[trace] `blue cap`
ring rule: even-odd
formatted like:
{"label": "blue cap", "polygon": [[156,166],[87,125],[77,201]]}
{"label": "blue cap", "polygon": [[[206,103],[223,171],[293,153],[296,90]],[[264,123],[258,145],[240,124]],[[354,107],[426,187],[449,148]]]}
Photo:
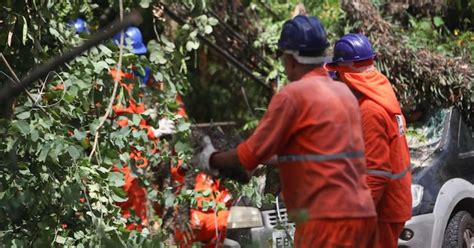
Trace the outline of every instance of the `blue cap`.
{"label": "blue cap", "polygon": [[290,20],[286,21],[283,26],[283,27],[278,44],[279,49],[284,50],[290,50],[302,52],[321,52],[325,50],[329,45],[327,39],[325,30],[321,22],[318,18],[314,16],[309,16],[299,15]]}
{"label": "blue cap", "polygon": [[332,61],[330,64],[334,64],[346,62],[353,62],[365,60],[369,59],[373,59],[376,55],[373,50],[370,42],[366,36],[362,34],[346,34],[335,43],[334,49],[334,53]]}
{"label": "blue cap", "polygon": [[[147,51],[147,49],[143,42],[143,39],[141,31],[136,27],[130,26],[132,27],[127,28],[124,33],[124,45],[128,45],[127,42],[127,38],[131,40],[132,52],[135,54],[145,54]],[[112,39],[115,44],[118,45],[120,44],[120,33],[119,33],[115,35],[114,35]]]}
{"label": "blue cap", "polygon": [[77,19],[71,21],[70,23],[74,28],[76,32],[76,33],[80,33],[84,32],[89,33],[89,30],[87,22],[81,18],[77,18]]}

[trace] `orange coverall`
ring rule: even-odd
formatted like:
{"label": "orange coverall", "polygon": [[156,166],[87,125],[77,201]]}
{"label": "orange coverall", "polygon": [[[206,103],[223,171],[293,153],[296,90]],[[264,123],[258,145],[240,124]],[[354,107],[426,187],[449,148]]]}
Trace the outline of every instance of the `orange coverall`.
{"label": "orange coverall", "polygon": [[[141,223],[130,223],[127,225],[127,229],[141,231],[142,227],[148,225],[147,204],[147,192],[145,188],[141,186],[138,179],[134,177],[130,171],[129,167],[125,164],[122,169],[114,168],[114,170],[120,170],[124,173],[125,181],[123,188],[126,193],[127,191],[128,199],[124,202],[120,202],[116,204],[122,209],[122,215],[126,218],[131,218],[131,209],[135,212],[136,216],[141,219]],[[134,75],[131,73],[118,72],[114,69],[111,69],[110,72],[113,78],[119,80],[120,86],[127,90],[129,98],[129,103],[127,107],[120,104],[114,105],[112,109],[116,115],[121,117],[116,122],[121,128],[129,125],[127,114],[140,114],[145,111],[145,107],[143,103],[137,103],[133,97],[132,92],[134,85],[123,82],[122,79],[133,79]],[[135,160],[138,168],[144,168],[149,164],[145,154],[143,156],[141,151],[136,150],[132,147],[129,158]],[[142,119],[139,128],[147,129],[148,138],[153,142],[158,138],[154,136],[153,129],[146,121],[147,120]],[[136,129],[136,127],[132,127],[132,129]]]}
{"label": "orange coverall", "polygon": [[[195,187],[196,192],[210,191],[210,195],[205,197],[203,196],[197,198],[197,207],[190,210],[191,227],[193,230],[194,239],[185,244],[183,233],[176,231],[176,239],[182,248],[191,247],[193,242],[201,241],[206,244],[204,247],[215,247],[217,243],[222,243],[225,238],[229,210],[222,210],[217,213],[212,209],[203,210],[203,202],[215,201],[216,203],[223,203],[230,208],[232,198],[229,191],[222,186],[219,180],[215,180],[204,173],[200,173],[196,176]],[[141,224],[132,223],[126,226],[130,230],[134,229],[141,230],[142,225],[148,225],[146,189],[140,186],[138,179],[132,176],[127,165],[123,165],[122,171],[125,175],[125,182],[124,189],[127,193],[129,198],[126,202],[117,203],[122,209],[122,214],[127,218],[131,216],[130,211],[132,208],[138,217],[142,220]],[[126,89],[130,97],[129,103],[128,107],[117,105],[113,106],[114,113],[122,117],[116,123],[122,127],[129,125],[128,119],[122,115],[129,114],[140,114],[145,111],[145,107],[143,103],[139,104],[132,98],[133,85],[120,82],[121,86]],[[184,183],[184,172],[180,169],[182,160],[179,165],[171,168],[172,179],[182,184]],[[145,155],[142,156],[141,152],[132,150],[129,158],[143,162],[137,166],[143,168],[149,164]],[[140,123],[140,128],[144,128],[148,130],[148,137],[153,143],[159,138],[154,136],[153,129],[144,119]],[[187,118],[187,114],[181,96],[178,94],[176,100],[179,105],[177,113],[183,117]],[[130,73],[122,73],[118,76],[115,70],[111,70],[111,74],[115,77],[131,79],[135,76]]]}
{"label": "orange coverall", "polygon": [[338,71],[341,80],[349,86],[362,94],[359,100],[366,153],[366,158],[368,173],[367,181],[371,191],[378,215],[378,222],[379,236],[377,247],[382,248],[396,248],[399,236],[404,226],[405,221],[411,218],[412,207],[410,161],[409,151],[405,135],[406,127],[405,120],[398,101],[388,79],[374,68],[358,72],[356,67],[366,67],[372,65],[373,60],[359,62],[354,65],[356,69],[345,66],[337,66],[331,69]]}
{"label": "orange coverall", "polygon": [[296,222],[295,247],[357,247],[364,248],[372,246],[376,235],[376,215],[374,206],[366,180],[366,172],[360,114],[357,100],[345,84],[333,81],[323,68],[316,68],[298,80],[287,85],[273,97],[266,113],[251,137],[238,146],[237,151],[240,162],[246,169],[253,170],[260,163],[268,160],[273,155],[277,153],[284,201],[290,216]]}
{"label": "orange coverall", "polygon": [[[198,192],[210,191],[209,196],[205,196],[197,197],[197,208],[192,208],[190,211],[190,222],[194,238],[186,243],[183,232],[177,231],[175,237],[180,248],[185,248],[192,247],[193,242],[202,242],[205,248],[216,247],[216,243],[220,247],[225,238],[226,234],[229,211],[227,210],[222,210],[217,213],[212,209],[210,208],[206,210],[203,209],[203,203],[214,201],[216,204],[223,203],[229,208],[232,203],[232,198],[229,191],[221,185],[219,180],[215,180],[210,176],[204,173],[199,173],[196,177],[195,191]],[[184,176],[179,167],[172,168],[172,179],[184,184]]]}
{"label": "orange coverall", "polygon": [[[209,202],[213,201],[217,204],[222,203],[226,205],[226,207],[230,208],[232,203],[232,198],[230,192],[220,184],[220,180],[216,180],[204,173],[198,173],[195,180],[195,186],[194,191],[199,192],[210,191],[209,196],[205,196],[197,197],[197,208],[190,209],[190,216],[191,226],[193,233],[193,240],[186,242],[184,238],[184,234],[177,229],[175,237],[181,248],[186,248],[191,247],[194,242],[204,242],[204,248],[212,248],[216,247],[216,244],[222,244],[225,238],[226,234],[229,211],[227,210],[222,210],[217,213],[212,209],[203,210],[203,202]],[[185,173],[181,169],[181,163],[176,166],[171,167],[171,179],[183,185]],[[180,105],[178,110],[178,114],[186,118],[188,117],[181,98],[178,94],[177,101]],[[222,247],[221,245],[217,247]]]}

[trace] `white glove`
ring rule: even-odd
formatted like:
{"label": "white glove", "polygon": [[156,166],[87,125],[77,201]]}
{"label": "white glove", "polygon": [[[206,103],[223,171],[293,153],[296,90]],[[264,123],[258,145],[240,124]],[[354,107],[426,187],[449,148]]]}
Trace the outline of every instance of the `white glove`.
{"label": "white glove", "polygon": [[210,157],[217,151],[214,147],[209,136],[205,135],[199,142],[199,144],[202,149],[202,151],[193,157],[192,162],[193,163],[195,167],[199,168],[209,175],[217,176],[219,174],[218,170],[210,168]]}
{"label": "white glove", "polygon": [[166,118],[163,118],[159,120],[159,127],[158,129],[154,129],[154,136],[157,137],[161,137],[164,135],[170,135],[175,133],[175,125],[173,121]]}

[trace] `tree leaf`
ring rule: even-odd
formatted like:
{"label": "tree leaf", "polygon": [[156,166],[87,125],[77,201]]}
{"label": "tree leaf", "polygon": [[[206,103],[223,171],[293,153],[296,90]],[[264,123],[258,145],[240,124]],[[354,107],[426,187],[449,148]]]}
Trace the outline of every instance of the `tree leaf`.
{"label": "tree leaf", "polygon": [[31,134],[30,132],[31,138],[31,140],[34,142],[38,141],[39,137],[39,134],[37,130],[35,129],[31,129]]}
{"label": "tree leaf", "polygon": [[433,19],[434,24],[436,27],[440,27],[440,26],[444,25],[444,22],[442,18],[438,16],[435,16]]}
{"label": "tree leaf", "polygon": [[29,124],[25,121],[24,120],[20,120],[13,124],[17,127],[17,128],[22,134],[27,135],[30,133],[30,128]]}
{"label": "tree leaf", "polygon": [[187,51],[191,51],[196,49],[199,48],[199,42],[190,40],[190,42],[189,40],[186,44],[186,49]]}
{"label": "tree leaf", "polygon": [[24,16],[22,16],[23,20],[22,38],[22,42],[24,46],[25,45],[27,40],[27,35],[28,27],[26,19]]}
{"label": "tree leaf", "polygon": [[57,30],[51,27],[50,26],[49,30],[52,35],[58,38],[61,36]]}
{"label": "tree leaf", "polygon": [[212,26],[208,25],[206,25],[204,31],[207,35],[208,34],[212,33],[213,29]]}
{"label": "tree leaf", "polygon": [[74,146],[69,146],[67,149],[67,150],[69,154],[73,160],[77,160],[80,156],[80,152],[79,149]]}
{"label": "tree leaf", "polygon": [[222,202],[218,202],[220,203],[217,203],[217,211],[225,210],[226,209],[226,205]]}
{"label": "tree leaf", "polygon": [[74,137],[79,141],[81,141],[86,138],[86,132],[81,131],[77,129],[75,129],[74,132]]}
{"label": "tree leaf", "polygon": [[190,123],[184,122],[185,123],[180,123],[178,127],[178,131],[181,132],[189,130],[189,129],[191,125]]}
{"label": "tree leaf", "polygon": [[184,152],[188,150],[190,148],[188,144],[180,141],[179,141],[175,144],[174,148],[176,152]]}
{"label": "tree leaf", "polygon": [[124,202],[128,200],[128,197],[122,197],[116,194],[111,194],[111,197],[114,202]]}
{"label": "tree leaf", "polygon": [[125,181],[124,174],[120,172],[111,172],[108,177],[109,184],[114,187],[120,187],[124,185],[125,183]]}
{"label": "tree leaf", "polygon": [[100,73],[103,70],[109,68],[109,65],[104,61],[99,61],[96,63],[94,63],[94,70],[96,73]]}
{"label": "tree leaf", "polygon": [[38,161],[43,162],[44,162],[48,154],[51,147],[51,143],[46,143],[48,144],[44,145],[38,157]]}
{"label": "tree leaf", "polygon": [[155,62],[157,62],[159,64],[166,64],[167,60],[166,61],[165,55],[162,50],[156,50],[150,54],[150,61]]}
{"label": "tree leaf", "polygon": [[175,196],[171,195],[167,195],[166,199],[165,200],[165,206],[168,207],[172,206],[173,205],[175,200]]}
{"label": "tree leaf", "polygon": [[105,61],[107,63],[110,65],[115,65],[116,63],[116,61],[112,59],[108,58],[106,58]]}
{"label": "tree leaf", "polygon": [[17,115],[17,118],[20,119],[28,119],[30,117],[30,113],[28,110],[27,112],[23,112]]}
{"label": "tree leaf", "polygon": [[212,17],[211,16],[208,20],[208,24],[212,26],[214,26],[218,24],[218,20],[216,18]]}
{"label": "tree leaf", "polygon": [[208,190],[205,190],[201,192],[202,196],[207,197],[209,197],[211,193],[211,190],[207,189]]}
{"label": "tree leaf", "polygon": [[66,240],[67,239],[61,236],[57,236],[55,242],[61,244],[65,244]]}
{"label": "tree leaf", "polygon": [[98,47],[100,50],[101,51],[106,55],[108,56],[112,55],[113,51],[112,53],[112,49],[111,51],[107,46],[100,44]]}
{"label": "tree leaf", "polygon": [[141,116],[137,114],[133,114],[132,118],[132,122],[135,126],[139,126],[140,125],[140,121],[142,120]]}

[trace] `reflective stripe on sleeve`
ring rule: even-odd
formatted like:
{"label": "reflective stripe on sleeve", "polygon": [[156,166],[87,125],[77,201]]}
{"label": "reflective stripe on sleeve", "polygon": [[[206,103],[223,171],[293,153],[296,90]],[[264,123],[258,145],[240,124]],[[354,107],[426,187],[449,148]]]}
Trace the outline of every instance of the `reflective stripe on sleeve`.
{"label": "reflective stripe on sleeve", "polygon": [[288,155],[278,156],[278,161],[281,162],[288,162],[309,161],[322,161],[333,160],[349,158],[363,158],[364,156],[364,152],[362,151],[353,151],[351,152],[345,152],[333,154],[308,154]]}
{"label": "reflective stripe on sleeve", "polygon": [[391,180],[395,180],[399,179],[403,177],[413,168],[413,164],[411,164],[405,168],[402,172],[394,174],[390,172],[381,170],[369,170],[368,169],[367,174],[378,176],[384,176],[390,178]]}

